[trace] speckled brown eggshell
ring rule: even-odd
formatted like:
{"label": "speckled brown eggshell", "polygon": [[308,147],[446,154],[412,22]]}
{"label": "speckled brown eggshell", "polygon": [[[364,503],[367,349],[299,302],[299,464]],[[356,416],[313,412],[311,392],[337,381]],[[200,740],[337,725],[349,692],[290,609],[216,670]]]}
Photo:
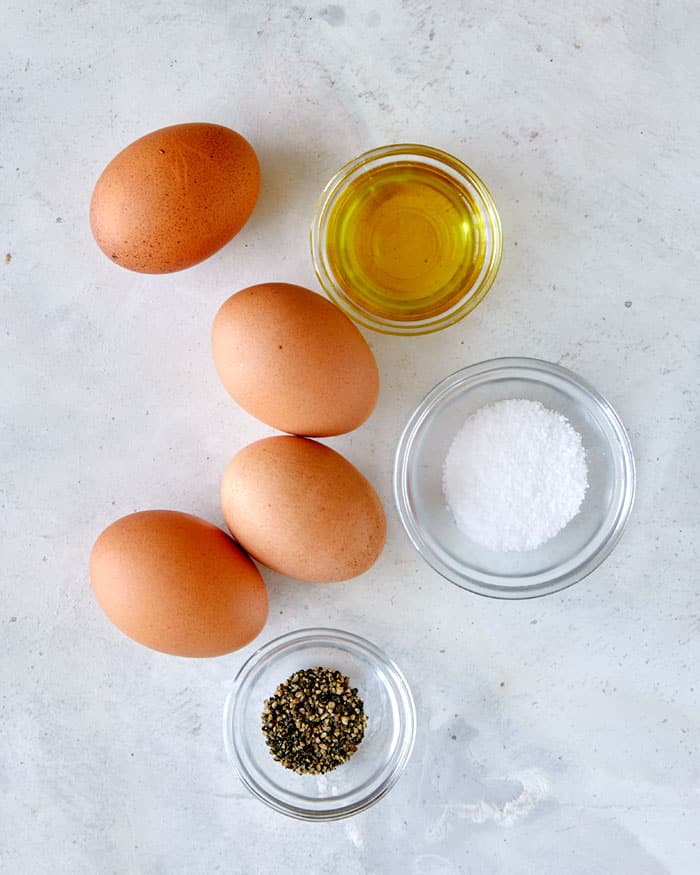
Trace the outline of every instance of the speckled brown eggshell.
{"label": "speckled brown eggshell", "polygon": [[226,127],[205,123],[191,123],[171,126],[150,133],[130,144],[109,163],[95,184],[90,207],[90,224],[96,241],[109,260],[131,270],[146,273],[168,273],[189,267],[209,257],[234,237],[250,217],[258,197],[260,177],[259,164],[253,148],[241,135]]}
{"label": "speckled brown eggshell", "polygon": [[257,441],[245,447],[229,463],[222,478],[221,499],[225,520],[235,538],[250,555],[269,568],[296,579],[315,582],[330,582],[350,579],[368,570],[378,558],[385,544],[386,526],[384,512],[379,498],[368,480],[345,458],[327,446],[306,438],[291,436],[274,436]]}
{"label": "speckled brown eggshell", "polygon": [[227,653],[246,645],[258,635],[265,623],[268,611],[267,591],[259,571],[249,557],[219,528],[197,517],[175,511],[154,510],[135,513],[117,520],[98,536],[90,557],[90,575],[96,599],[110,620],[129,637],[155,650],[186,657],[210,657]]}
{"label": "speckled brown eggshell", "polygon": [[372,351],[357,327],[332,303],[308,289],[294,284],[271,282],[248,287],[230,297],[220,308],[213,323],[212,347],[215,366],[225,388],[238,404],[255,417],[278,430],[297,435],[317,437],[338,435],[355,429],[369,417],[377,402],[379,390],[378,368]]}

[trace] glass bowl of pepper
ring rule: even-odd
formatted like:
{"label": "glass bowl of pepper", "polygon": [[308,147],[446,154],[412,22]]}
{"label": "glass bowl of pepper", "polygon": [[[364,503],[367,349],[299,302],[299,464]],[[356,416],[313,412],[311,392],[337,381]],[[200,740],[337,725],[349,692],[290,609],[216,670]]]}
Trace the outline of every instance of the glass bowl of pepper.
{"label": "glass bowl of pepper", "polygon": [[458,586],[477,594],[506,599],[528,598],[557,592],[583,579],[600,565],[616,546],[628,522],[634,500],[636,476],[633,454],[627,431],[609,402],[584,380],[562,366],[536,359],[512,357],[489,360],[463,368],[440,381],[417,406],[398,441],[394,470],[394,494],[400,520],[419,554],[433,569]]}
{"label": "glass bowl of pepper", "polygon": [[407,764],[415,741],[416,715],[410,688],[396,664],[371,642],[351,633],[333,629],[311,628],[292,632],[271,640],[252,655],[239,670],[224,706],[224,742],[228,757],[248,791],[275,810],[298,819],[314,821],[338,820],[365,810],[384,796],[395,784]]}

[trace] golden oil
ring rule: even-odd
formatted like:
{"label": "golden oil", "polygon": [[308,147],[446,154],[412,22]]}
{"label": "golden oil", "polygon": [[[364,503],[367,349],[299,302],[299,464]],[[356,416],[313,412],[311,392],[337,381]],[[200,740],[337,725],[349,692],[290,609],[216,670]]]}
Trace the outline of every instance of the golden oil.
{"label": "golden oil", "polygon": [[472,195],[459,181],[439,168],[419,161],[403,160],[374,168],[352,180],[340,194],[328,219],[325,238],[328,265],[338,284],[357,307],[385,319],[410,321],[438,316],[451,308],[478,279],[486,256],[486,221]]}

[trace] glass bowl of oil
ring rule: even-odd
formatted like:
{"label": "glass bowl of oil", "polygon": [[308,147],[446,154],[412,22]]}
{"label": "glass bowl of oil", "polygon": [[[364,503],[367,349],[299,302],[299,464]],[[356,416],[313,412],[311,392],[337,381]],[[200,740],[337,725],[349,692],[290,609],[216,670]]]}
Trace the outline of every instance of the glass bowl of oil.
{"label": "glass bowl of oil", "polygon": [[494,282],[502,257],[502,233],[499,215],[487,187],[468,165],[444,151],[424,145],[397,144],[369,150],[343,166],[326,185],[318,202],[311,229],[311,249],[316,275],[327,296],[355,322],[379,332],[398,335],[426,334],[446,328],[463,318],[483,300]]}

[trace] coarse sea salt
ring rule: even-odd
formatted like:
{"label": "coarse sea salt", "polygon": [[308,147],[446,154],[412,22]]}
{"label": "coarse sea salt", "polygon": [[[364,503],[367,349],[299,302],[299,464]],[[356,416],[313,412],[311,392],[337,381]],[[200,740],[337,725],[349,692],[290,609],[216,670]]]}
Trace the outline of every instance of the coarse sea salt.
{"label": "coarse sea salt", "polygon": [[468,417],[452,442],[443,465],[443,491],[449,508],[460,531],[479,545],[494,551],[526,551],[538,548],[564,528],[579,513],[588,485],[587,463],[580,435],[563,415],[547,408],[539,402],[523,399],[511,399],[484,406]]}

